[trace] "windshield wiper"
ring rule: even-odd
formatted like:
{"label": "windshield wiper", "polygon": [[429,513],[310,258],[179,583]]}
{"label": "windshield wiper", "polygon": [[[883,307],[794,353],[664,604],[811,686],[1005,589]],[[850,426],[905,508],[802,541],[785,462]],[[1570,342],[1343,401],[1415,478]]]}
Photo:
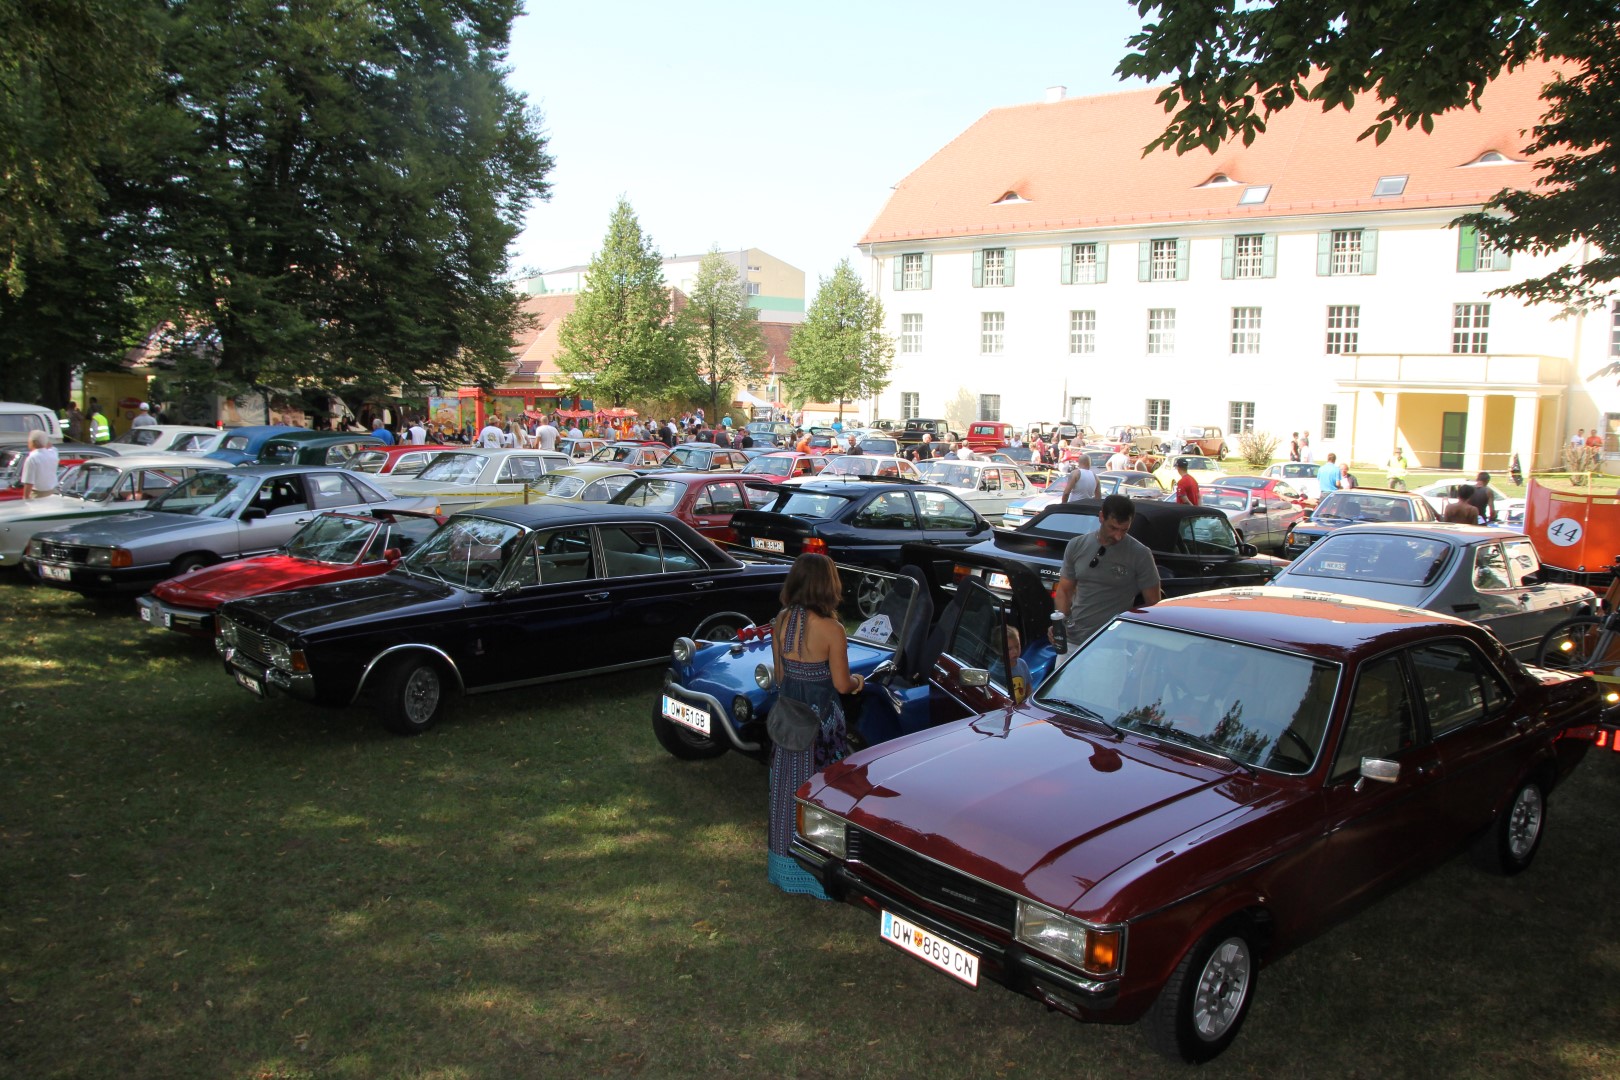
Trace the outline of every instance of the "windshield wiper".
{"label": "windshield wiper", "polygon": [[1067,699],[1051,697],[1041,697],[1036,699],[1038,704],[1055,706],[1064,711],[1071,712],[1083,718],[1100,724],[1116,735],[1120,733],[1116,725],[1105,719],[1102,714],[1089,707]]}
{"label": "windshield wiper", "polygon": [[1248,764],[1238,759],[1229,751],[1201,736],[1175,727],[1166,723],[1140,722],[1132,726],[1133,730],[1174,742],[1181,742],[1230,761],[1252,775],[1258,775],[1258,771]]}

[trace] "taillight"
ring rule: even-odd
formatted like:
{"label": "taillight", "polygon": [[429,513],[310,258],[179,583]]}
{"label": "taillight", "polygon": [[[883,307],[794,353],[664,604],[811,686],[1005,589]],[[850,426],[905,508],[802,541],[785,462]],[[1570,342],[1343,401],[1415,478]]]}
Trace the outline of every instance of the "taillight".
{"label": "taillight", "polygon": [[827,545],[824,539],[817,537],[808,537],[803,544],[803,553],[811,553],[826,554],[827,550]]}

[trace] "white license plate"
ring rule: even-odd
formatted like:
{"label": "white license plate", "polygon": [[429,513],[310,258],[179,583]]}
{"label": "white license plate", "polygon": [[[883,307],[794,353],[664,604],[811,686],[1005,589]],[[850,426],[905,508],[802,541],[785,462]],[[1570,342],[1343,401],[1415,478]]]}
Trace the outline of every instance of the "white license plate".
{"label": "white license plate", "polygon": [[71,581],[71,568],[64,566],[59,566],[48,564],[41,564],[40,571],[43,578],[54,581],[67,582]]}
{"label": "white license plate", "polygon": [[913,925],[906,920],[884,910],[881,917],[880,930],[883,939],[970,986],[977,986],[979,963],[978,956]]}
{"label": "white license plate", "polygon": [[234,671],[233,675],[240,686],[257,696],[265,696],[264,688],[260,681],[239,671]]}
{"label": "white license plate", "polygon": [[142,606],[139,610],[139,616],[141,620],[148,623],[152,622],[152,611],[149,607]]}
{"label": "white license plate", "polygon": [[664,695],[662,699],[662,715],[666,718],[690,728],[706,736],[711,735],[712,727],[710,714],[703,709]]}
{"label": "white license plate", "polygon": [[752,547],[759,550],[776,553],[785,553],[785,546],[783,541],[756,537],[751,539]]}

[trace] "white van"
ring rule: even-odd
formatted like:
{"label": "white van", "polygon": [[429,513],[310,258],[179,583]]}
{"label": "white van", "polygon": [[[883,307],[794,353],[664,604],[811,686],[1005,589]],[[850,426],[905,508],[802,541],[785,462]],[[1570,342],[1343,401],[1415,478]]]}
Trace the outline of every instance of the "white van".
{"label": "white van", "polygon": [[26,442],[29,433],[36,430],[45,432],[52,437],[53,442],[61,442],[62,433],[57,417],[50,409],[38,405],[10,402],[0,402],[0,441],[15,443]]}

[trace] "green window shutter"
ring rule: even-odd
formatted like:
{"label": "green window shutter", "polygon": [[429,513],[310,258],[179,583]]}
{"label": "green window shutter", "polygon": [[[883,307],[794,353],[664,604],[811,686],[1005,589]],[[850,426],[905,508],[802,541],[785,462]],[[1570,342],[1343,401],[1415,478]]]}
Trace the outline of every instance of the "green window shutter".
{"label": "green window shutter", "polygon": [[1178,238],[1176,242],[1177,246],[1176,263],[1176,280],[1183,281],[1188,279],[1190,246],[1190,239],[1184,238]]}
{"label": "green window shutter", "polygon": [[1152,241],[1148,240],[1139,241],[1139,281],[1146,282],[1150,280],[1151,274],[1151,263]]}
{"label": "green window shutter", "polygon": [[1363,229],[1362,234],[1362,250],[1361,271],[1362,275],[1372,275],[1376,273],[1377,257],[1377,242],[1378,232],[1374,229]]}
{"label": "green window shutter", "polygon": [[1326,231],[1318,233],[1317,272],[1318,276],[1330,276],[1332,266],[1332,231]]}
{"label": "green window shutter", "polygon": [[1477,232],[1474,226],[1462,226],[1458,232],[1459,238],[1457,260],[1457,272],[1474,272],[1476,268],[1478,244]]}
{"label": "green window shutter", "polygon": [[976,288],[983,287],[983,249],[973,251],[972,276],[972,286]]}
{"label": "green window shutter", "polygon": [[1274,278],[1276,274],[1276,244],[1277,238],[1275,234],[1264,234],[1262,238],[1262,278]]}
{"label": "green window shutter", "polygon": [[1499,246],[1493,248],[1493,262],[1492,269],[1504,271],[1510,269],[1510,253],[1506,250]]}
{"label": "green window shutter", "polygon": [[1075,250],[1078,245],[1070,244],[1060,249],[1060,284],[1069,285],[1074,283],[1074,260]]}
{"label": "green window shutter", "polygon": [[921,290],[927,290],[931,289],[931,279],[932,257],[931,253],[924,253],[922,256],[922,273]]}
{"label": "green window shutter", "polygon": [[1233,279],[1235,272],[1235,237],[1225,237],[1222,241],[1221,279]]}
{"label": "green window shutter", "polygon": [[899,255],[894,259],[893,278],[893,290],[897,292],[903,290],[903,270],[905,255]]}
{"label": "green window shutter", "polygon": [[1011,248],[1006,248],[1004,252],[1004,270],[1003,285],[1011,288],[1015,282],[1015,251]]}
{"label": "green window shutter", "polygon": [[1107,279],[1108,259],[1108,242],[1097,242],[1096,247],[1096,258],[1095,279],[1096,283],[1105,283]]}

